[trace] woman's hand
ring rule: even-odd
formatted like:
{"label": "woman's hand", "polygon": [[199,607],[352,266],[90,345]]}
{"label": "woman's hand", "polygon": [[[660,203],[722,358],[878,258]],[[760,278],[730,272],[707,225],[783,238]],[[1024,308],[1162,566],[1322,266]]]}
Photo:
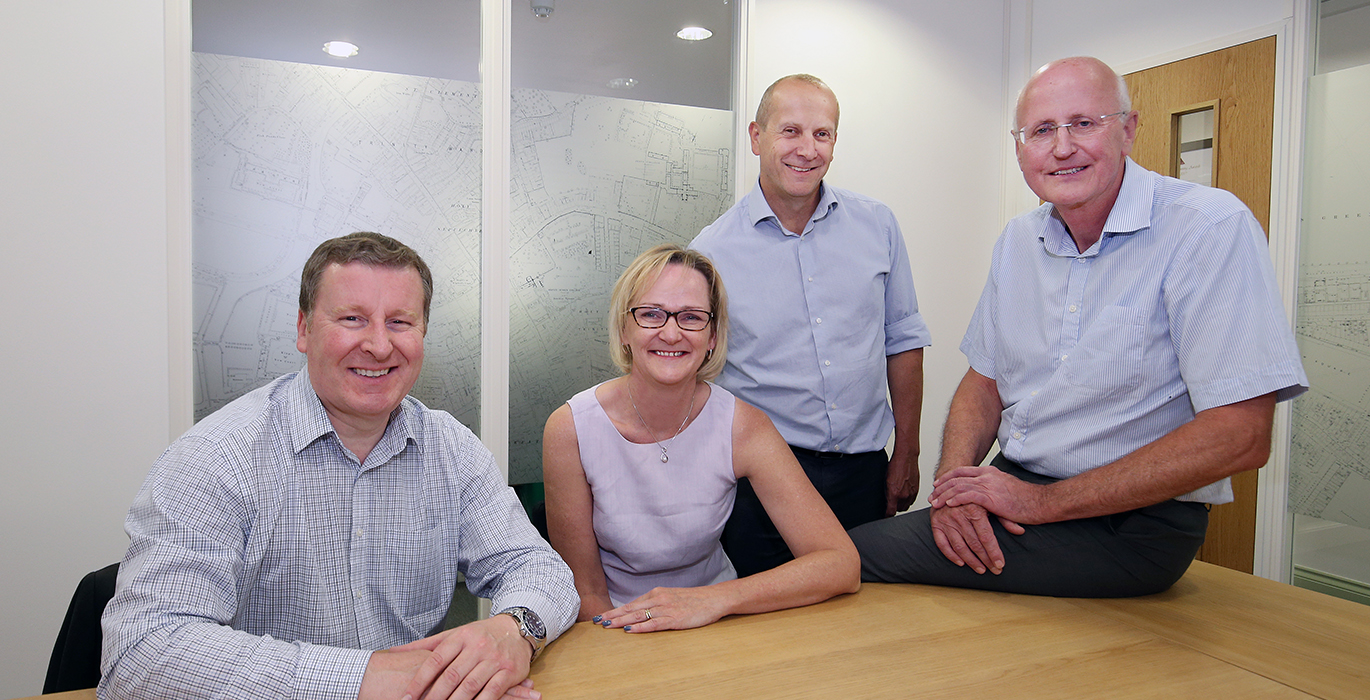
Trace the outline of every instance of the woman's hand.
{"label": "woman's hand", "polygon": [[693,588],[655,588],[631,602],[596,616],[591,620],[607,628],[621,628],[630,633],[649,632],[672,629],[686,629],[700,627],[713,623],[728,613],[723,600],[725,594],[716,586]]}

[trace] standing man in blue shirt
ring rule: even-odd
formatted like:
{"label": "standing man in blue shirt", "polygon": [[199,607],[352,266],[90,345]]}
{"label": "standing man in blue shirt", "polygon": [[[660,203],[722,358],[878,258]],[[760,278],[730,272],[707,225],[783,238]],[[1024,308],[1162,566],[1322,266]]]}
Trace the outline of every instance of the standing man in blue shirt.
{"label": "standing man in blue shirt", "polygon": [[[116,593],[105,611],[100,698],[457,698],[538,697],[527,678],[531,658],[575,620],[578,602],[570,570],[531,525],[487,449],[448,413],[429,409],[408,394],[421,372],[433,284],[429,268],[412,249],[380,234],[359,233],[323,242],[310,257],[302,273],[297,348],[306,355],[306,366],[228,404],[173,443],[152,468],[125,521],[131,544],[120,568]],[[473,594],[492,599],[494,616],[441,632],[459,572]]]}
{"label": "standing man in blue shirt", "polygon": [[[907,509],[917,494],[923,351],[931,339],[919,311],[904,241],[893,213],[879,201],[823,183],[836,143],[839,112],[836,96],[820,79],[802,74],[779,79],[765,91],[749,129],[753,153],[760,156],[760,179],[753,191],[698,235],[690,246],[710,256],[727,286],[731,324],[727,363],[717,383],[769,414],[815,486],[847,529]],[[748,484],[740,480],[735,508],[723,535],[723,544],[740,577],[777,566],[793,558]],[[892,432],[895,437],[892,456],[884,451]]]}
{"label": "standing man in blue shirt", "polygon": [[[1230,475],[1263,466],[1269,455],[1274,406],[1307,390],[1307,379],[1279,298],[1265,236],[1251,213],[1233,194],[1147,172],[1128,157],[1139,124],[1123,79],[1098,59],[1078,57],[1049,63],[1031,78],[1017,101],[1016,153],[1027,184],[1046,204],[1009,222],[994,249],[989,278],[961,346],[971,364],[951,403],[930,508],[850,532],[862,556],[864,581],[914,582],[1071,597],[1134,596],[1166,590],[1184,573],[1205,537],[1209,505],[1231,501]],[[989,466],[978,466],[997,440],[1001,452]]]}

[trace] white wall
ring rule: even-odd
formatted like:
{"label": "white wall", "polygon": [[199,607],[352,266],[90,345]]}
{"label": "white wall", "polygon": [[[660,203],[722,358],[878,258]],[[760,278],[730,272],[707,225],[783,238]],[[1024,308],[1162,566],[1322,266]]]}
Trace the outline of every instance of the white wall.
{"label": "white wall", "polygon": [[69,599],[82,574],[120,559],[126,547],[122,518],[150,463],[166,445],[168,432],[166,181],[163,0],[32,0],[0,3],[0,25],[7,28],[0,50],[5,108],[0,111],[0,217],[4,230],[0,296],[9,312],[1,333],[9,360],[0,400],[0,441],[4,446],[4,485],[0,492],[0,568],[0,631],[0,698],[40,693],[48,658]]}
{"label": "white wall", "polygon": [[[120,558],[125,544],[121,519],[147,469],[181,419],[168,409],[168,327],[168,284],[184,287],[184,280],[168,279],[168,226],[164,4],[162,0],[14,0],[0,4],[0,26],[12,29],[0,47],[5,107],[0,113],[0,218],[5,225],[5,272],[0,277],[0,297],[12,311],[1,335],[13,358],[0,401],[6,477],[0,504],[4,573],[0,575],[0,698],[39,692],[47,658],[73,588],[83,573]],[[844,108],[831,182],[881,198],[895,210],[907,236],[922,307],[935,338],[927,356],[923,472],[932,471],[944,408],[966,365],[956,348],[980,290],[993,240],[1023,188],[1009,166],[1006,96],[1019,88],[1029,67],[1059,56],[1090,52],[1116,64],[1134,61],[1281,20],[1290,12],[1283,0],[1157,0],[1144,11],[1054,0],[969,0],[959,3],[899,0],[753,0],[748,110],[773,78],[795,72],[813,72],[832,84]],[[745,156],[742,178],[756,178],[756,158]]]}
{"label": "white wall", "polygon": [[[831,85],[840,102],[841,116],[833,164],[826,181],[878,198],[893,209],[905,235],[922,312],[933,336],[933,345],[925,351],[925,401],[922,428],[922,494],[930,491],[930,475],[935,466],[947,403],[967,366],[957,348],[985,279],[992,245],[1003,224],[1000,211],[1002,162],[1010,139],[1004,126],[1003,3],[999,0],[969,0],[957,3],[882,0],[756,0],[750,20],[749,111],[753,111],[762,92],[774,79],[797,72],[812,73]],[[741,153],[744,181],[754,182],[759,170],[756,157]]]}
{"label": "white wall", "polygon": [[1058,58],[1079,55],[1090,55],[1116,66],[1168,53],[1284,20],[1293,13],[1293,0],[1152,0],[1144,4],[1101,2],[1083,3],[1078,0],[1031,0],[1027,3],[1031,8],[1031,69]]}

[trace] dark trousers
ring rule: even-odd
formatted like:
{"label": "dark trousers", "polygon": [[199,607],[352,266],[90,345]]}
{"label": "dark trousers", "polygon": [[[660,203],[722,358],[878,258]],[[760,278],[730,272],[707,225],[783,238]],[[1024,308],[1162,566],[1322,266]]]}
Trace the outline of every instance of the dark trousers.
{"label": "dark trousers", "polygon": [[[1184,574],[1204,540],[1209,517],[1206,504],[1169,500],[1158,504],[1113,515],[1038,525],[1025,525],[1025,535],[1010,535],[994,517],[990,519],[1005,561],[1002,574],[977,574],[968,566],[959,568],[942,554],[934,542],[930,524],[930,508],[859,527],[849,532],[861,556],[863,581],[918,583],[1062,597],[1129,597],[1165,591]],[[1033,483],[1049,483],[1056,480],[1031,473],[1000,455],[991,464],[1013,477]]]}
{"label": "dark trousers", "polygon": [[[885,483],[889,460],[884,451],[854,454],[822,453],[791,446],[792,451],[818,492],[825,500],[846,530],[883,517],[885,506]],[[769,517],[748,480],[738,479],[736,502],[721,539],[724,548],[740,578],[776,567],[795,558]]]}

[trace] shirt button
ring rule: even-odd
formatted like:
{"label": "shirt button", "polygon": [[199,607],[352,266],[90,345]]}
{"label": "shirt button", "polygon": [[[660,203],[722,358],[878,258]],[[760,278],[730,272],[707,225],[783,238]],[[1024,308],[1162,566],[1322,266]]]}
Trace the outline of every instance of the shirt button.
{"label": "shirt button", "polygon": [[360,599],[362,596],[362,591],[358,589],[354,591],[354,594],[355,598]]}
{"label": "shirt button", "polygon": [[821,324],[822,323],[822,319],[820,318],[816,318],[815,320],[817,324]]}
{"label": "shirt button", "polygon": [[1031,397],[1032,396],[1036,396],[1038,393],[1037,389],[1030,392]]}
{"label": "shirt button", "polygon": [[830,404],[830,409],[837,409],[837,405],[835,403],[831,403],[833,404]]}
{"label": "shirt button", "polygon": [[813,278],[812,277],[808,277],[807,280],[808,282],[812,282],[813,280]]}
{"label": "shirt button", "polygon": [[830,366],[832,362],[825,360],[824,363],[825,366]]}
{"label": "shirt button", "polygon": [[1078,310],[1078,306],[1072,303],[1069,307],[1069,311],[1073,313],[1077,311]]}
{"label": "shirt button", "polygon": [[364,528],[359,527],[354,530],[355,537],[361,538],[364,534]]}
{"label": "shirt button", "polygon": [[1013,439],[1021,440],[1023,437],[1023,433],[1020,431],[1015,431],[1012,435]]}
{"label": "shirt button", "polygon": [[1068,354],[1063,354],[1060,359],[1061,359],[1062,362],[1066,361],[1068,358]]}

